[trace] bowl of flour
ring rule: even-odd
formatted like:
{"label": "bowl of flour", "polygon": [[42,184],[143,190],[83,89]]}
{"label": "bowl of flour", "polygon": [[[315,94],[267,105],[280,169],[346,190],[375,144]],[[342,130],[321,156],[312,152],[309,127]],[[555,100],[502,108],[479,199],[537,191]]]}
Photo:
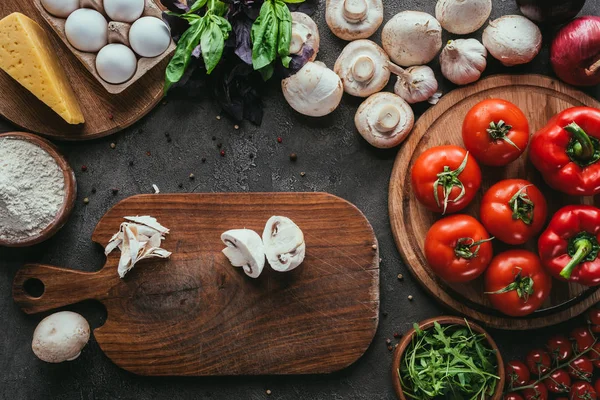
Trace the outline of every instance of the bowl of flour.
{"label": "bowl of flour", "polygon": [[76,185],[74,173],[65,159],[51,143],[37,136],[27,133],[11,132],[0,135],[0,246],[15,247],[22,247],[34,245],[51,237],[65,224],[73,208],[76,196]]}

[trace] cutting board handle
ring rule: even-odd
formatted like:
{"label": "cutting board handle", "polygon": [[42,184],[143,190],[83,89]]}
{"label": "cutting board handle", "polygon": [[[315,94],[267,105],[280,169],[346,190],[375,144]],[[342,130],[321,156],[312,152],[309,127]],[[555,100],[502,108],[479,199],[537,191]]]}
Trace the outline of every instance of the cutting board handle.
{"label": "cutting board handle", "polygon": [[13,281],[13,297],[16,303],[28,314],[43,312],[90,299],[100,299],[106,296],[111,287],[114,286],[114,276],[118,280],[117,274],[107,274],[104,269],[97,272],[85,272],[38,264],[29,264],[18,270]]}

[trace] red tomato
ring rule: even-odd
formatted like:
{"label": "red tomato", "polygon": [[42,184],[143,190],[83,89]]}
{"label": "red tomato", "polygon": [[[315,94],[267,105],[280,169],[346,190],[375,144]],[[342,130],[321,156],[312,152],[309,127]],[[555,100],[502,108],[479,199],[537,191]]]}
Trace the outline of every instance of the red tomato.
{"label": "red tomato", "polygon": [[485,194],[482,200],[480,210],[480,220],[491,235],[503,242],[514,245],[523,244],[539,233],[545,225],[547,214],[547,204],[544,196],[540,190],[530,182],[520,179],[507,179],[499,182],[492,186]]}
{"label": "red tomato", "polygon": [[600,379],[596,379],[595,383],[594,384],[594,389],[596,392],[596,393],[600,392]]}
{"label": "red tomato", "polygon": [[503,396],[503,400],[524,400],[522,396],[519,394],[515,392],[512,392],[508,393]]}
{"label": "red tomato", "polygon": [[505,371],[507,382],[510,388],[513,388],[523,386],[530,380],[530,373],[526,365],[522,361],[514,360],[507,363]]}
{"label": "red tomato", "polygon": [[573,330],[569,335],[571,340],[575,342],[574,347],[575,351],[582,352],[588,349],[593,345],[595,341],[595,337],[588,328],[587,326],[585,327],[580,327]]}
{"label": "red tomato", "polygon": [[530,314],[539,308],[548,297],[552,286],[551,279],[542,266],[537,255],[531,252],[523,250],[510,250],[495,256],[485,273],[485,291],[494,307],[505,314],[512,316],[524,316]]}
{"label": "red tomato", "polygon": [[543,382],[534,383],[536,382],[530,380],[529,384],[534,386],[531,388],[522,390],[523,397],[524,395],[525,400],[548,400],[548,392],[547,388]]}
{"label": "red tomato", "polygon": [[600,325],[590,325],[590,330],[594,333],[600,333]]}
{"label": "red tomato", "polygon": [[475,159],[463,148],[456,146],[449,145],[434,147],[425,151],[417,159],[412,167],[411,176],[412,187],[416,197],[423,205],[434,212],[447,213],[453,213],[461,210],[467,206],[475,196],[481,184],[481,171]]}
{"label": "red tomato", "polygon": [[428,264],[435,273],[443,279],[449,282],[467,282],[479,277],[487,267],[493,256],[493,250],[489,236],[484,227],[474,217],[460,214],[446,217],[433,224],[426,235],[424,249]]}
{"label": "red tomato", "polygon": [[598,342],[594,344],[593,349],[589,352],[587,354],[590,359],[591,360],[595,368],[600,368],[600,342]]}
{"label": "red tomato", "polygon": [[529,125],[526,117],[517,106],[505,100],[499,99],[489,99],[476,104],[466,115],[462,129],[462,135],[465,148],[470,151],[477,160],[483,164],[493,166],[504,166],[517,159],[525,150],[529,141]]}
{"label": "red tomato", "polygon": [[596,400],[597,397],[595,389],[587,382],[582,381],[578,381],[573,383],[571,387],[571,391],[569,397],[570,400]]}
{"label": "red tomato", "polygon": [[589,309],[587,313],[587,319],[589,324],[594,325],[600,325],[600,309],[594,307],[594,308]]}
{"label": "red tomato", "polygon": [[551,356],[553,360],[558,361],[562,361],[566,360],[571,357],[572,353],[572,347],[571,343],[567,337],[562,335],[558,335],[549,339],[546,345],[546,347]]}
{"label": "red tomato", "polygon": [[592,376],[594,367],[592,361],[588,357],[584,356],[579,356],[574,360],[570,362],[569,367],[569,373],[573,379],[590,381]]}
{"label": "red tomato", "polygon": [[558,369],[550,374],[550,376],[543,381],[549,391],[555,393],[566,393],[570,391],[571,379],[569,375],[566,371],[562,369]]}
{"label": "red tomato", "polygon": [[545,351],[541,349],[534,349],[529,352],[526,357],[526,361],[529,371],[535,376],[543,375],[551,369],[551,359],[549,354]]}

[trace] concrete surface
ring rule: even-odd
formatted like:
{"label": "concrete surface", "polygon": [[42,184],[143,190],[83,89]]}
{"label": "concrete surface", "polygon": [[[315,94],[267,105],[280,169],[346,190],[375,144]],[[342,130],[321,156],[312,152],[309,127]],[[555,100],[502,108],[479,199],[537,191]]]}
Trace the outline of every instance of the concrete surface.
{"label": "concrete surface", "polygon": [[[394,399],[390,375],[391,354],[384,343],[394,332],[407,330],[413,322],[445,313],[413,280],[400,258],[393,241],[387,214],[388,181],[397,150],[381,151],[370,147],[355,130],[352,117],[360,101],[346,96],[339,110],[322,119],[307,119],[293,112],[285,102],[276,83],[271,83],[266,98],[266,113],[262,128],[244,122],[238,131],[227,118],[215,119],[220,110],[206,101],[171,98],[134,126],[110,137],[90,142],[58,144],[76,172],[79,188],[77,204],[68,224],[52,240],[29,249],[13,250],[0,248],[0,398],[12,400],[31,399],[275,399],[279,400],[356,399]],[[11,283],[17,269],[25,262],[38,262],[89,271],[100,269],[104,260],[101,248],[90,241],[91,234],[100,217],[116,202],[134,194],[152,192],[153,183],[163,192],[275,191],[326,191],[355,203],[366,215],[376,230],[381,249],[381,319],[378,333],[366,354],[350,368],[329,376],[201,378],[145,378],[120,370],[102,353],[93,338],[77,361],[58,365],[45,364],[36,359],[30,348],[33,329],[45,315],[26,315],[14,305],[11,295]],[[506,359],[536,345],[555,329],[524,334],[493,331]],[[345,43],[332,36],[325,25],[323,0],[315,17],[321,29],[323,46],[319,58],[331,67]],[[546,35],[544,50],[530,65],[508,69],[491,59],[486,74],[505,72],[551,74],[547,48],[550,35]],[[435,0],[385,0],[386,20],[401,10],[434,11]],[[93,328],[102,325],[105,318],[103,307],[91,302],[68,307],[86,316]],[[514,0],[494,0],[493,18],[517,12]],[[600,14],[600,2],[589,0],[583,14]],[[14,130],[10,124],[0,120],[0,131]],[[297,163],[289,162],[290,152],[298,153]],[[222,143],[226,156],[219,156],[218,143]],[[447,82],[441,81],[444,92],[452,88]],[[397,273],[405,274],[404,282],[397,281]],[[83,197],[89,197],[91,203],[83,205]],[[344,346],[345,338],[339,337],[339,347]],[[277,136],[283,137],[283,144],[276,143]],[[113,195],[111,188],[119,188],[118,195]],[[600,90],[589,91],[598,98]],[[80,170],[83,164],[88,167],[87,173]],[[411,303],[407,299],[408,294],[415,296]],[[195,180],[187,179],[194,172]]]}

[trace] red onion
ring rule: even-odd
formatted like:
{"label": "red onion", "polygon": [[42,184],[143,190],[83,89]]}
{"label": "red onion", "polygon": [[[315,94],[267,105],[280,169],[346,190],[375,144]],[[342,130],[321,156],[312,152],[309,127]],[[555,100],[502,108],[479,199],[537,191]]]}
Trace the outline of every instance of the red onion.
{"label": "red onion", "polygon": [[551,60],[553,68],[557,76],[564,81],[570,84],[578,86],[590,86],[600,84],[600,17],[592,16],[585,16],[574,20],[559,31],[552,44],[551,49]]}

